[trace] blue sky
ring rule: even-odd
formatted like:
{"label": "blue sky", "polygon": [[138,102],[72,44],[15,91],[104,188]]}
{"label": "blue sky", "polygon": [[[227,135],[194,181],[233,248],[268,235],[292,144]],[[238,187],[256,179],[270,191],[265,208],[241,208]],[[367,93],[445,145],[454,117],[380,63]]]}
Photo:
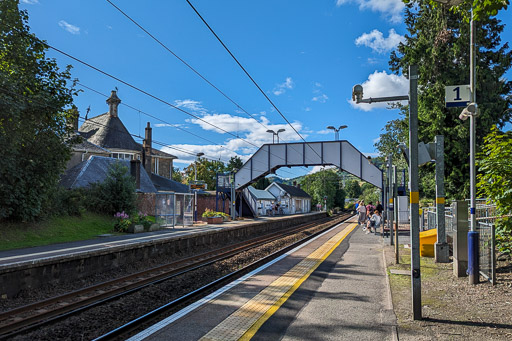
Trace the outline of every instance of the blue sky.
{"label": "blue sky", "polygon": [[[242,108],[238,107],[199,77],[104,0],[20,0],[20,7],[28,10],[32,32],[53,46],[233,134],[230,135],[51,50],[46,55],[56,58],[61,66],[73,64],[72,75],[83,85],[107,95],[116,87],[121,102],[139,110],[120,105],[119,116],[132,134],[143,135],[146,121],[152,124],[154,146],[179,157],[175,165],[182,168],[195,158],[189,153],[204,152],[208,158],[227,162],[231,156],[238,155],[245,159],[264,143],[272,142],[272,135],[265,130],[287,129],[280,135],[281,141],[298,142],[300,138],[257,89],[208,30],[185,0],[112,1],[181,58],[194,68]],[[406,33],[403,21],[403,4],[398,0],[334,0],[314,1],[268,0],[252,1],[220,0],[191,0],[193,4],[283,114],[307,141],[333,140],[334,134],[327,126],[349,125],[339,134],[366,155],[377,155],[373,146],[386,122],[399,116],[397,110],[386,109],[386,104],[354,105],[351,101],[351,88],[358,83],[363,84],[365,96],[407,95],[408,81],[400,76],[391,75],[388,65],[389,55]],[[90,105],[89,118],[108,111],[104,96],[84,88],[75,101],[83,117]],[[277,175],[288,178],[308,173],[312,168],[278,169]],[[512,28],[507,26],[501,40],[511,41]],[[509,10],[499,16],[506,23],[512,22]],[[165,148],[162,144],[181,149]]]}

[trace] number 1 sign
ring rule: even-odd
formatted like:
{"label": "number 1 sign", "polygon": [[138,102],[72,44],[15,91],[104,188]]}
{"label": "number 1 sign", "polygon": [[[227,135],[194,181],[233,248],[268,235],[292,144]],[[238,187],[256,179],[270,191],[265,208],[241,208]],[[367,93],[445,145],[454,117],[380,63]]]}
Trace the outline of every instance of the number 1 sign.
{"label": "number 1 sign", "polygon": [[469,104],[470,100],[470,85],[457,85],[453,86],[445,86],[445,99],[446,107],[465,107]]}

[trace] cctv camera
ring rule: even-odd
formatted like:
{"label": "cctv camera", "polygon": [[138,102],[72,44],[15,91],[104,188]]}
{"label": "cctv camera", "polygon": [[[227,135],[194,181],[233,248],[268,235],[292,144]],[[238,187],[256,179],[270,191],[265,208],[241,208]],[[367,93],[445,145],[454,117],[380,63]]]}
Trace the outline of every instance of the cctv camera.
{"label": "cctv camera", "polygon": [[360,85],[358,84],[353,87],[352,96],[353,101],[356,101],[357,103],[361,101],[363,97],[363,87]]}

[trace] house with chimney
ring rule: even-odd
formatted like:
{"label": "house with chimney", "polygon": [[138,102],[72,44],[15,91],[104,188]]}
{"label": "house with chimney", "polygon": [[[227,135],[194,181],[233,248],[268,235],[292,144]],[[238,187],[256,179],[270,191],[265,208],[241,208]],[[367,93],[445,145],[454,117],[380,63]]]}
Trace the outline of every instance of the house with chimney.
{"label": "house with chimney", "polygon": [[124,125],[119,116],[119,105],[121,101],[118,97],[116,91],[112,91],[110,96],[106,101],[110,110],[105,113],[85,120],[81,127],[77,129],[77,133],[82,137],[82,142],[73,146],[71,159],[68,164],[69,169],[86,160],[91,156],[99,156],[108,157],[121,160],[140,160],[144,168],[149,175],[154,174],[172,180],[173,162],[177,157],[159,150],[152,148],[152,129],[148,121],[145,131],[145,138],[142,144],[137,143]]}

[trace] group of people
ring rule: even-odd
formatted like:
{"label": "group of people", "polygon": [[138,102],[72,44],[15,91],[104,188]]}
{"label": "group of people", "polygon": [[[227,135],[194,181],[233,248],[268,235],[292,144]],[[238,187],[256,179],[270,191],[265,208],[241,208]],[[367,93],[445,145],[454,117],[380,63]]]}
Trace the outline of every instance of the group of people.
{"label": "group of people", "polygon": [[367,234],[376,232],[380,227],[382,223],[382,215],[383,207],[378,200],[375,207],[370,201],[366,206],[362,199],[355,204],[355,208],[358,215],[358,225],[363,226],[363,230]]}

